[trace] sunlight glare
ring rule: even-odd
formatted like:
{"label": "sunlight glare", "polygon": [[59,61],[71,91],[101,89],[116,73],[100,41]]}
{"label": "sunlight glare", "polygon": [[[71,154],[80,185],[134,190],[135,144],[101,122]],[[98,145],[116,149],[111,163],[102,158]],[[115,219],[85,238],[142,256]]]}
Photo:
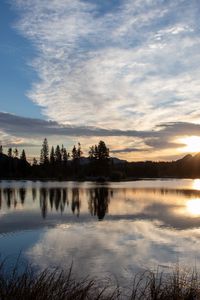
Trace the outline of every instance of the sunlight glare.
{"label": "sunlight glare", "polygon": [[179,142],[185,144],[185,147],[183,147],[183,150],[189,152],[200,152],[200,137],[198,136],[192,136],[188,137],[179,139]]}
{"label": "sunlight glare", "polygon": [[200,179],[195,179],[194,181],[193,179],[193,184],[192,188],[196,190],[200,190]]}
{"label": "sunlight glare", "polygon": [[188,200],[186,204],[187,210],[189,213],[195,216],[199,216],[200,214],[200,199],[198,198],[196,199],[194,199]]}

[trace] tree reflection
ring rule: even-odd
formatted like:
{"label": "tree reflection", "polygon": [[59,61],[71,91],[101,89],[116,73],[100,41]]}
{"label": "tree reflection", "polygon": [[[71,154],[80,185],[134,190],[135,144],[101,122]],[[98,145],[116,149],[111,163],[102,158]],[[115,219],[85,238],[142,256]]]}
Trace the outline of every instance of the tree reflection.
{"label": "tree reflection", "polygon": [[46,218],[48,205],[47,204],[47,200],[48,192],[46,188],[41,188],[40,191],[40,203],[41,213],[43,218]]}
{"label": "tree reflection", "polygon": [[20,200],[22,205],[24,204],[26,196],[26,189],[24,188],[20,188],[19,191]]}
{"label": "tree reflection", "polygon": [[55,189],[50,189],[49,194],[49,199],[51,210],[53,209],[55,194]]}
{"label": "tree reflection", "polygon": [[67,189],[54,188],[50,188],[52,189],[49,189],[49,201],[51,209],[52,211],[54,207],[56,211],[60,210],[62,214],[63,210],[64,211],[66,203],[67,203],[68,206],[68,196]]}
{"label": "tree reflection", "polygon": [[79,217],[80,213],[80,204],[79,193],[79,189],[77,188],[73,188],[72,191],[72,199],[71,208],[74,215],[76,211],[77,217]]}
{"label": "tree reflection", "polygon": [[[48,205],[51,211],[55,210],[64,213],[65,207],[70,205],[72,213],[78,217],[80,216],[81,203],[80,196],[80,188],[71,188],[71,201],[69,201],[68,192],[68,188],[43,188],[45,187],[39,189],[33,188],[28,192],[28,189],[22,188],[17,189],[11,188],[5,188],[0,191],[0,210],[2,206],[2,201],[6,201],[5,202],[9,210],[12,204],[15,209],[19,200],[23,206],[25,202],[27,194],[28,193],[28,198],[32,196],[32,200],[35,201],[38,199],[40,207],[42,217],[46,218],[48,211]],[[105,215],[108,211],[108,207],[110,199],[113,195],[112,191],[105,187],[96,188],[88,191],[88,195],[86,192],[87,197],[89,197],[89,211],[93,216],[97,216],[99,220],[104,220]]]}
{"label": "tree reflection", "polygon": [[11,207],[11,203],[13,198],[13,190],[11,188],[7,188],[3,190],[4,197],[7,205],[7,208],[10,208]]}
{"label": "tree reflection", "polygon": [[108,206],[110,202],[110,195],[112,198],[112,190],[110,194],[108,188],[104,187],[99,187],[101,188],[95,188],[95,189],[90,191],[89,208],[89,210],[92,216],[97,216],[99,220],[103,220],[105,216],[106,213],[108,213]]}
{"label": "tree reflection", "polygon": [[32,200],[35,201],[37,197],[37,189],[36,188],[32,188]]}

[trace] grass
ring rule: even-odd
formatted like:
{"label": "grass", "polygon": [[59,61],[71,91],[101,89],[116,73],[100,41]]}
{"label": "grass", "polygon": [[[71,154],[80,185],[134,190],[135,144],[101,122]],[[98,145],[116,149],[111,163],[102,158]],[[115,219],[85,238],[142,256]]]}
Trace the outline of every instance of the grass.
{"label": "grass", "polygon": [[117,299],[138,300],[195,300],[200,299],[200,279],[197,271],[180,270],[178,266],[170,273],[165,273],[148,271],[135,275],[131,285],[122,288],[117,285],[111,285],[111,281],[101,282],[97,279],[92,279],[88,277],[81,280],[76,280],[72,271],[72,267],[67,271],[56,269],[54,270],[46,269],[37,273],[30,265],[26,265],[23,271],[19,270],[18,262],[9,272],[5,261],[0,262],[0,300],[113,300]]}

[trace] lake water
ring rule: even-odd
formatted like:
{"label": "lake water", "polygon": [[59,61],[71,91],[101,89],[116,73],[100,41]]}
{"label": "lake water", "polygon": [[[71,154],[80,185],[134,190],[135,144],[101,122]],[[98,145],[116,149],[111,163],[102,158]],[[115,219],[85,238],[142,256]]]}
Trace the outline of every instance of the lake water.
{"label": "lake water", "polygon": [[200,258],[200,180],[186,180],[147,180],[128,182],[98,184],[89,182],[80,183],[76,182],[42,182],[20,181],[0,181],[0,252],[2,256],[14,261],[18,255],[32,264],[37,268],[69,267],[73,260],[73,268],[77,276],[94,275],[99,277],[112,276],[119,279],[128,278],[135,272],[143,268],[157,269],[157,267],[166,269],[171,268],[174,263],[189,266],[198,266]]}

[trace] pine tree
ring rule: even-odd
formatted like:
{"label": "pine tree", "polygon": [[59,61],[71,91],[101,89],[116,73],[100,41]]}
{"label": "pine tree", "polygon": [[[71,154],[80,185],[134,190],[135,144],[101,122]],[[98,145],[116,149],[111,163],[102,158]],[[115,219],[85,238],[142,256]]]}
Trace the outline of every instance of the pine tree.
{"label": "pine tree", "polygon": [[61,163],[62,159],[62,155],[61,152],[60,147],[58,144],[55,151],[55,159],[56,163]]}
{"label": "pine tree", "polygon": [[18,157],[19,153],[17,148],[15,148],[13,152],[14,152],[15,157]]}
{"label": "pine tree", "polygon": [[99,141],[98,146],[97,145],[90,147],[89,154],[89,158],[98,160],[107,159],[109,156],[109,147],[108,149],[104,141]]}
{"label": "pine tree", "polygon": [[90,159],[94,159],[95,157],[95,147],[93,146],[91,146],[89,150],[89,157]]}
{"label": "pine tree", "polygon": [[12,148],[9,148],[8,151],[8,157],[12,157]]}
{"label": "pine tree", "polygon": [[50,156],[50,164],[54,164],[55,162],[55,157],[54,148],[52,145]]}
{"label": "pine tree", "polygon": [[104,141],[100,141],[98,145],[98,159],[100,160],[107,159],[109,156],[109,148],[107,148],[105,143]]}
{"label": "pine tree", "polygon": [[3,147],[4,146],[0,145],[0,154],[3,154]]}
{"label": "pine tree", "polygon": [[48,164],[49,162],[49,148],[47,139],[45,138],[43,142],[41,151],[40,160],[40,164]]}
{"label": "pine tree", "polygon": [[65,149],[63,144],[62,144],[60,152],[61,152],[61,160],[63,160],[64,149]]}
{"label": "pine tree", "polygon": [[34,156],[32,165],[35,166],[37,165],[37,160]]}
{"label": "pine tree", "polygon": [[99,158],[98,153],[98,147],[99,146],[95,145],[94,150],[94,155],[95,159],[98,159]]}
{"label": "pine tree", "polygon": [[81,145],[79,141],[78,145],[77,154],[77,158],[80,158],[82,155]]}
{"label": "pine tree", "polygon": [[68,154],[66,148],[64,148],[63,151],[63,160],[64,164],[66,164],[68,160]]}
{"label": "pine tree", "polygon": [[72,159],[75,160],[78,156],[76,147],[75,144],[72,150]]}
{"label": "pine tree", "polygon": [[21,160],[26,161],[26,154],[24,149],[23,148],[20,158]]}

